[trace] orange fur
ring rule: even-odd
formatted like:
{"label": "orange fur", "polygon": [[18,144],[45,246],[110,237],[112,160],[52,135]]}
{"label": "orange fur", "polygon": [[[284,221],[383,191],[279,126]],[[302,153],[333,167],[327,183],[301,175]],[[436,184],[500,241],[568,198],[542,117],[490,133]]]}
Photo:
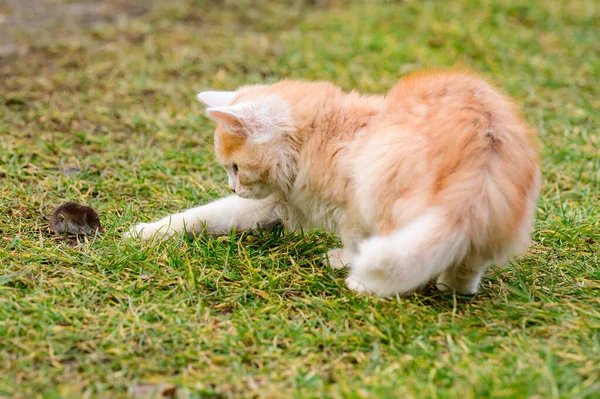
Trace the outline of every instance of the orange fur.
{"label": "orange fur", "polygon": [[234,155],[234,153],[242,148],[245,141],[242,137],[232,135],[226,132],[222,129],[217,129],[215,133],[215,145],[217,154],[220,154],[221,157],[225,159],[230,158]]}

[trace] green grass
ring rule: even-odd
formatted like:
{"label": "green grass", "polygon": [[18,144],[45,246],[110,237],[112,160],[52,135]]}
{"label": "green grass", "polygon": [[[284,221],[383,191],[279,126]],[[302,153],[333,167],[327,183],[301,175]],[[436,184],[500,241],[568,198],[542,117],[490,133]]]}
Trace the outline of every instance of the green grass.
{"label": "green grass", "polygon": [[[600,100],[600,6],[594,1],[473,1],[329,4],[328,8],[289,2],[285,5],[254,1],[230,2],[173,0],[141,18],[90,28],[68,35],[57,28],[54,39],[31,45],[28,54],[0,60],[0,397],[31,398],[127,397],[137,384],[167,382],[177,386],[179,397],[342,398],[587,398],[600,397]],[[133,224],[218,198],[226,192],[226,175],[215,162],[212,149],[212,126],[193,96],[200,89],[230,89],[245,84],[292,78],[330,80],[345,88],[384,93],[402,75],[418,68],[464,65],[493,79],[517,100],[530,124],[539,131],[544,179],[533,242],[527,255],[503,267],[491,267],[476,297],[457,297],[430,289],[425,294],[399,298],[357,297],[343,286],[344,273],[321,267],[319,257],[336,239],[321,232],[290,234],[278,231],[190,241],[182,238],[155,245],[121,240],[121,232]],[[107,233],[86,243],[50,235],[46,215],[67,199],[86,203],[98,210]]]}

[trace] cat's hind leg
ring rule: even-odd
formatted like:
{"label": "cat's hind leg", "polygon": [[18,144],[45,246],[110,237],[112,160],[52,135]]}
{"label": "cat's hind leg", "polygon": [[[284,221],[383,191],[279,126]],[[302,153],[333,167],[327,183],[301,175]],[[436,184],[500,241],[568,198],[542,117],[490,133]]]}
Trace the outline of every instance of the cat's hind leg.
{"label": "cat's hind leg", "polygon": [[437,280],[437,286],[439,290],[446,291],[451,290],[463,295],[474,295],[477,291],[480,285],[481,279],[491,262],[479,259],[467,259],[447,269],[441,273]]}
{"label": "cat's hind leg", "polygon": [[440,210],[431,209],[404,227],[389,235],[372,237],[362,242],[359,246],[359,253],[352,261],[350,274],[346,281],[348,287],[357,292],[368,292],[380,295],[405,294],[416,290],[428,281],[465,257],[469,246],[467,235],[462,226],[451,224]]}

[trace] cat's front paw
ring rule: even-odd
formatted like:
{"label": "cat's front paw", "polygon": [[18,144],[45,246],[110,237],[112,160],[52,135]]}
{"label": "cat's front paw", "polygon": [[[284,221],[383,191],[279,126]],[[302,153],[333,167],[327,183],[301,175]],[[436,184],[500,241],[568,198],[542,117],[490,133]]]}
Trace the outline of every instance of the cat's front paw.
{"label": "cat's front paw", "polygon": [[330,265],[333,270],[341,269],[347,266],[349,262],[345,262],[343,258],[343,248],[334,248],[336,249],[329,250],[327,254],[324,256],[323,263],[324,266]]}
{"label": "cat's front paw", "polygon": [[169,226],[159,222],[155,222],[153,223],[140,223],[133,227],[128,231],[124,233],[123,237],[129,239],[154,240],[160,240],[168,238],[173,235],[173,230],[169,229]]}

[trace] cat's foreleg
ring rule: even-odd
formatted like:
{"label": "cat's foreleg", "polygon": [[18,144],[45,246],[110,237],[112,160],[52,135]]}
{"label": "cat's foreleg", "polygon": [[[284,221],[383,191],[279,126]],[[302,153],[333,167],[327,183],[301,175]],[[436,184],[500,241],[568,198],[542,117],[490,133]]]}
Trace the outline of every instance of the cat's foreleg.
{"label": "cat's foreleg", "polygon": [[351,230],[342,230],[340,236],[343,246],[342,248],[334,248],[328,251],[323,261],[324,266],[325,265],[329,264],[332,269],[340,269],[344,267],[349,266],[352,260],[358,253],[358,243],[362,240],[362,236]]}
{"label": "cat's foreleg", "polygon": [[276,201],[272,197],[260,200],[246,199],[232,195],[202,206],[196,207],[183,212],[170,215],[155,222],[138,224],[125,234],[128,237],[138,237],[145,240],[154,239],[164,239],[177,234],[186,233],[191,236],[205,231],[209,233],[227,233],[234,229],[241,231],[264,227],[268,227],[278,223],[278,218],[275,211]]}

